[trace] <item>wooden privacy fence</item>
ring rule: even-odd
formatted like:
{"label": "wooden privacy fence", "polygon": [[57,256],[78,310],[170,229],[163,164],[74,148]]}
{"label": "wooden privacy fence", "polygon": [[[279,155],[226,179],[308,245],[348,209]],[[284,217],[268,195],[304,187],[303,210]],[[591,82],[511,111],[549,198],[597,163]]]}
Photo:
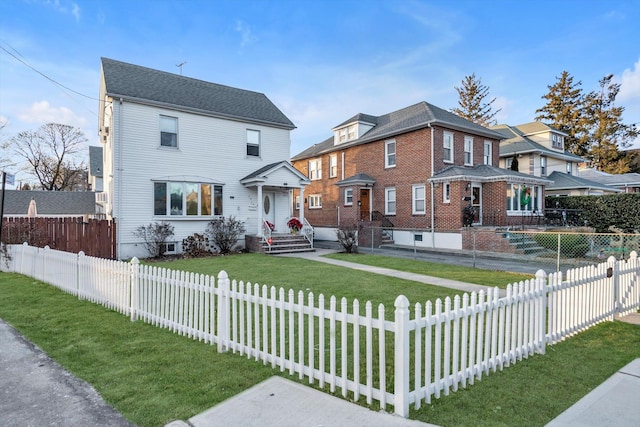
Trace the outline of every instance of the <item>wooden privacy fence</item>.
{"label": "wooden privacy fence", "polygon": [[109,259],[116,259],[116,226],[115,222],[107,220],[90,219],[86,220],[82,217],[38,217],[34,218],[18,217],[6,217],[3,222],[3,241],[8,244],[16,244],[26,242],[33,246],[43,247],[48,246],[53,249],[76,253],[83,252],[87,255]]}
{"label": "wooden privacy fence", "polygon": [[0,260],[1,268],[38,278],[80,298],[90,300],[129,316],[216,346],[219,351],[230,351],[255,360],[342,395],[385,409],[390,404],[396,414],[406,417],[412,404],[415,408],[472,383],[486,375],[509,366],[535,353],[544,353],[546,347],[599,323],[640,308],[640,262],[635,252],[626,260],[609,259],[602,264],[549,275],[540,270],[534,279],[508,285],[504,297],[500,297],[498,288],[410,306],[406,296],[397,297],[393,313],[386,312],[384,306],[336,298],[230,280],[223,270],[217,277],[142,265],[134,258],[130,264],[24,245],[9,245],[10,260]]}

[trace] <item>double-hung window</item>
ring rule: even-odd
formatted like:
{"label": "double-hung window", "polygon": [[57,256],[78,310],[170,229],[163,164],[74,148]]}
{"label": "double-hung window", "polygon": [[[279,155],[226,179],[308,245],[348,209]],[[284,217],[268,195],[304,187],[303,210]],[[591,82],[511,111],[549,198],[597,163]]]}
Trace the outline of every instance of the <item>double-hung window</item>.
{"label": "double-hung window", "polygon": [[309,205],[309,209],[317,209],[322,208],[322,196],[318,194],[316,194],[308,196]]}
{"label": "double-hung window", "polygon": [[309,179],[314,180],[318,180],[322,178],[322,163],[321,159],[315,159],[309,161]]}
{"label": "double-hung window", "polygon": [[451,185],[449,182],[445,182],[444,184],[443,182],[443,203],[450,203],[451,199]]}
{"label": "double-hung window", "polygon": [[396,191],[395,187],[385,188],[385,215],[396,215]]}
{"label": "double-hung window", "polygon": [[154,215],[158,216],[187,217],[223,215],[223,196],[222,185],[216,185],[208,183],[180,182],[154,182]]}
{"label": "double-hung window", "polygon": [[174,117],[164,116],[160,116],[160,146],[165,147],[170,147],[177,148],[178,140],[177,136],[178,134],[178,119]]}
{"label": "double-hung window", "polygon": [[331,154],[329,157],[329,178],[333,178],[337,177],[337,154]]}
{"label": "double-hung window", "polygon": [[540,176],[546,176],[547,170],[547,159],[545,156],[541,156],[540,159]]}
{"label": "double-hung window", "polygon": [[260,131],[256,130],[247,129],[246,134],[246,152],[247,156],[251,156],[260,157]]}
{"label": "double-hung window", "polygon": [[396,166],[396,144],[395,140],[385,142],[385,168],[390,168]]}
{"label": "double-hung window", "polygon": [[492,142],[490,141],[486,141],[485,139],[484,144],[484,164],[487,165],[492,165]]}
{"label": "double-hung window", "polygon": [[465,136],[464,141],[464,161],[465,165],[472,165],[473,163],[473,138],[469,136]]}
{"label": "double-hung window", "polygon": [[567,161],[566,168],[567,174],[571,175],[572,173],[572,163],[571,161]]}
{"label": "double-hung window", "polygon": [[353,204],[353,189],[351,188],[346,188],[344,191],[344,204],[348,206],[352,206]]}
{"label": "double-hung window", "polygon": [[412,186],[412,207],[413,205],[412,213],[415,215],[420,215],[425,214],[425,185],[420,184]]}
{"label": "double-hung window", "polygon": [[444,131],[443,136],[443,158],[444,162],[451,163],[453,162],[453,142],[454,138],[453,133]]}

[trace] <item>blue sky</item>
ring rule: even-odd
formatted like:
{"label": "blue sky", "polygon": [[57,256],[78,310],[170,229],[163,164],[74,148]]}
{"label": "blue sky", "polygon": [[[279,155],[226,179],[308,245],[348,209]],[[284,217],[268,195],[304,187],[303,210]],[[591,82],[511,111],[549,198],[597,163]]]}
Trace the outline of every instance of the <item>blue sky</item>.
{"label": "blue sky", "polygon": [[[458,95],[455,89],[466,75],[475,73],[497,99],[494,105],[503,110],[497,115],[498,122],[516,125],[534,120],[536,110],[545,104],[541,98],[563,70],[568,71],[586,92],[597,89],[599,78],[614,73],[614,81],[623,84],[617,102],[626,108],[624,119],[627,124],[640,121],[640,0],[471,1],[419,0],[298,1],[98,0],[2,0],[0,10],[0,119],[9,122],[0,135],[1,140],[51,121],[81,127],[92,145],[98,145],[97,121],[100,57],[106,57],[179,74],[178,64],[185,62],[181,72],[186,76],[265,93],[298,127],[291,134],[293,155],[331,135],[331,128],[357,113],[380,115],[424,100],[447,110],[457,106]],[[28,63],[47,79],[11,56],[7,51]]]}

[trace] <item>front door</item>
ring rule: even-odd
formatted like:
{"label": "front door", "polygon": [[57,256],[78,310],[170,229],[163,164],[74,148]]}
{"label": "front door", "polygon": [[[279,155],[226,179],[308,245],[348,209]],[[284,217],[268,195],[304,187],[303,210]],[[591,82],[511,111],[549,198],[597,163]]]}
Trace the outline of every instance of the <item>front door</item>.
{"label": "front door", "polygon": [[370,189],[361,189],[360,192],[359,208],[360,210],[360,219],[366,221],[370,221],[371,217],[370,216]]}
{"label": "front door", "polygon": [[482,204],[482,189],[481,185],[477,184],[472,184],[472,199],[471,203],[474,209],[474,214],[473,223],[481,226],[481,222],[482,214],[481,216]]}
{"label": "front door", "polygon": [[[265,192],[263,195],[263,199],[262,203],[263,209],[263,219],[270,222],[270,223],[275,224],[275,193]],[[278,227],[276,223],[276,231]]]}

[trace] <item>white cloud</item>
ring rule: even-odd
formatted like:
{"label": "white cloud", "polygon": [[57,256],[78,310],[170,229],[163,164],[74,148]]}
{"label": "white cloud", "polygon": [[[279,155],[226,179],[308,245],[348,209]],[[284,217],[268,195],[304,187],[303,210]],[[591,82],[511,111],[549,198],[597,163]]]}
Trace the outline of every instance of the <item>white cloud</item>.
{"label": "white cloud", "polygon": [[75,3],[73,3],[72,6],[72,10],[71,12],[72,14],[75,18],[78,23],[80,20],[80,7]]}
{"label": "white cloud", "polygon": [[28,108],[20,112],[18,116],[21,121],[28,123],[34,123],[39,125],[54,122],[79,127],[86,125],[86,118],[77,115],[70,109],[66,107],[60,107],[56,108],[51,106],[48,101],[44,100],[33,103],[29,108]]}
{"label": "white cloud", "polygon": [[628,68],[623,71],[620,81],[620,91],[617,98],[622,101],[636,100],[640,102],[640,58],[634,65],[634,69],[632,70]]}
{"label": "white cloud", "polygon": [[75,18],[76,22],[80,22],[81,11],[79,5],[73,1],[69,6],[67,2],[59,0],[45,0],[41,3],[45,5],[51,6],[60,13],[65,14],[71,14]]}
{"label": "white cloud", "polygon": [[237,20],[235,30],[241,35],[241,39],[240,46],[243,47],[256,41],[258,39],[253,34],[249,25],[245,21]]}

